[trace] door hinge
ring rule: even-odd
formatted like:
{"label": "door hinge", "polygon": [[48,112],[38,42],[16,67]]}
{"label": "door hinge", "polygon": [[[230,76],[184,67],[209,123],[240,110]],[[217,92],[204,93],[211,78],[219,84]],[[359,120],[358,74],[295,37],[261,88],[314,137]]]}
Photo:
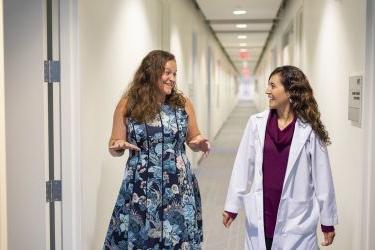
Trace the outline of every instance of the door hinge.
{"label": "door hinge", "polygon": [[61,201],[62,199],[62,185],[61,180],[50,180],[46,182],[46,198],[47,202]]}
{"label": "door hinge", "polygon": [[49,61],[44,61],[44,81],[48,83],[59,82],[60,82],[60,61],[59,61],[47,60]]}

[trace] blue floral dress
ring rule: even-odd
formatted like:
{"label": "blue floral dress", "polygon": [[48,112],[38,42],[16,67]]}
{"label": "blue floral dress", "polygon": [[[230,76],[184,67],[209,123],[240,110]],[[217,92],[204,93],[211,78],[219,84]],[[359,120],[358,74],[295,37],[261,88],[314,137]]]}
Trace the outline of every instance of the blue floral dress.
{"label": "blue floral dress", "polygon": [[103,249],[117,250],[122,249],[201,249],[201,243],[203,239],[202,223],[201,202],[198,184],[195,176],[192,172],[189,160],[187,158],[185,148],[185,141],[187,133],[188,116],[185,110],[181,108],[174,108],[168,105],[163,105],[160,112],[152,122],[142,123],[127,117],[127,140],[141,149],[139,152],[131,151],[127,162],[125,174],[114,209],[104,243]]}

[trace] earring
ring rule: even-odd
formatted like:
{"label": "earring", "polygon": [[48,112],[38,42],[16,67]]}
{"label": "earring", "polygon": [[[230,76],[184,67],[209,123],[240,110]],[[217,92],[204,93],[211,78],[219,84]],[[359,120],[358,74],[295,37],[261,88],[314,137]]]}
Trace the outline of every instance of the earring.
{"label": "earring", "polygon": [[289,102],[292,103],[291,97],[290,99],[289,97]]}

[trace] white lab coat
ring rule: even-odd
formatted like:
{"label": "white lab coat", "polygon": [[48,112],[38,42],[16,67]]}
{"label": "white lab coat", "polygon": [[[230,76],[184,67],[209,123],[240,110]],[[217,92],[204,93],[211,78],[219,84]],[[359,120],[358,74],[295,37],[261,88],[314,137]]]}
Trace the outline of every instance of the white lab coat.
{"label": "white lab coat", "polygon": [[[322,144],[310,125],[297,118],[289,155],[277,217],[272,247],[273,250],[289,250],[293,249],[310,250],[319,249],[316,232],[319,219],[322,225],[334,225],[338,224],[335,196],[328,154],[326,146]],[[263,213],[263,200],[262,169],[264,140],[269,110],[250,116],[245,129],[237,154],[232,172],[224,210],[237,213],[241,207],[244,207],[246,218],[245,250],[261,250],[266,249],[265,244]]]}

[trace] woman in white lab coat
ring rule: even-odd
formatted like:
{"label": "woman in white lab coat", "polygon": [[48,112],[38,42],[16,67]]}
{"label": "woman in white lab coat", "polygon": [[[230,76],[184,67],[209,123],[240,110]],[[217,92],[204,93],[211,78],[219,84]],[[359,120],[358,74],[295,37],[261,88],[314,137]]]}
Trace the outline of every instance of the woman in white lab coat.
{"label": "woman in white lab coat", "polygon": [[266,249],[293,249],[312,250],[319,249],[316,232],[320,217],[321,228],[324,235],[324,240],[321,245],[326,246],[332,244],[335,234],[333,226],[338,223],[335,196],[328,154],[326,146],[330,144],[329,135],[321,121],[317,103],[314,98],[312,89],[304,73],[295,66],[283,66],[275,69],[270,75],[266,94],[269,99],[269,109],[250,117],[246,126],[237,154],[232,172],[223,215],[223,224],[228,228],[242,206],[244,207],[246,218],[246,226],[245,249],[261,250]]}

